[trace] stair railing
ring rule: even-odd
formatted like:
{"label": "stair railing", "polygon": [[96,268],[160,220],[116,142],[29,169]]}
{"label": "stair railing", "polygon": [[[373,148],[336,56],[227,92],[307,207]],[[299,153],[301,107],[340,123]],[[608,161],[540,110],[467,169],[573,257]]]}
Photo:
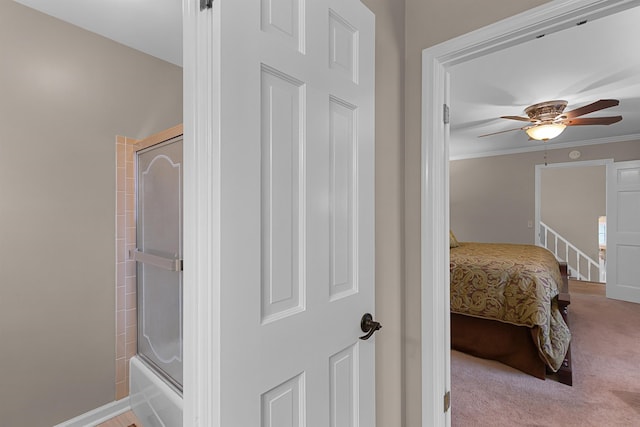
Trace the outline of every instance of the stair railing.
{"label": "stair railing", "polygon": [[[600,264],[581,251],[558,233],[541,221],[540,224],[540,245],[553,252],[557,259],[563,262],[567,262],[569,268],[575,273],[575,277],[580,280],[592,281],[591,276],[592,266],[597,272],[596,276],[600,281]],[[586,272],[581,271],[581,259],[587,263]],[[571,251],[575,253],[575,258],[569,259]],[[551,235],[551,241],[548,239]],[[564,251],[558,249],[564,248]]]}

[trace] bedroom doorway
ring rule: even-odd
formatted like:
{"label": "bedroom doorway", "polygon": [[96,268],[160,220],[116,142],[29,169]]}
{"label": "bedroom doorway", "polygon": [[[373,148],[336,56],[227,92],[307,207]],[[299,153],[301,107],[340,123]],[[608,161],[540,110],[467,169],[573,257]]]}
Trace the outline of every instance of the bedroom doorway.
{"label": "bedroom doorway", "polygon": [[450,388],[450,351],[448,246],[449,212],[449,186],[448,167],[449,139],[448,112],[450,83],[448,67],[509,47],[515,46],[542,34],[548,34],[568,28],[585,19],[595,19],[640,5],[638,0],[611,2],[580,0],[568,2],[552,2],[424,50],[422,54],[422,118],[421,155],[421,300],[422,394],[422,426],[451,425],[450,410],[442,411],[442,399],[447,396]]}
{"label": "bedroom doorway", "polygon": [[[637,218],[638,180],[638,161],[615,162],[612,158],[592,161],[537,165],[535,174],[536,244],[545,247],[555,253],[558,258],[568,263],[571,277],[584,281],[606,283],[606,297],[636,303],[640,301],[637,274],[638,235],[640,228]],[[565,203],[555,209],[548,209],[549,204],[557,203],[560,199]],[[608,228],[610,232],[603,236],[603,230]]]}

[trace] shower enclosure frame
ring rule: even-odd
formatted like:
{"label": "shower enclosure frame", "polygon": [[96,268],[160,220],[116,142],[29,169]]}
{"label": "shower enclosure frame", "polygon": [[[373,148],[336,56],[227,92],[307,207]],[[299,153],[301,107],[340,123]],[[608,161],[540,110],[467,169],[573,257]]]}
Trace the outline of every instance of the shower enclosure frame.
{"label": "shower enclosure frame", "polygon": [[118,171],[117,196],[119,208],[116,215],[117,237],[118,259],[118,269],[116,305],[117,313],[116,326],[116,400],[127,398],[137,415],[141,406],[148,406],[147,397],[164,395],[165,399],[156,399],[155,404],[166,402],[166,408],[154,409],[159,414],[174,414],[169,417],[174,420],[182,419],[182,397],[178,387],[156,374],[158,381],[148,381],[156,371],[149,368],[149,363],[143,362],[137,355],[137,326],[136,261],[129,257],[130,252],[136,248],[135,175],[135,160],[137,152],[183,135],[183,125],[180,124],[140,140],[118,136],[117,141],[117,163]]}

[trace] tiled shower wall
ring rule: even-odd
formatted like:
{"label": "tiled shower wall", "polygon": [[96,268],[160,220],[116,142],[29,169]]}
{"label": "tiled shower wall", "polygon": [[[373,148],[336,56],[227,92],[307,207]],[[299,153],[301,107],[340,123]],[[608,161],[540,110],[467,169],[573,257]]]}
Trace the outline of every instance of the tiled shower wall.
{"label": "tiled shower wall", "polygon": [[182,135],[183,131],[183,125],[178,125],[141,140],[117,136],[116,141],[116,275],[116,401],[129,395],[129,360],[137,353],[136,270],[136,262],[128,258],[129,250],[136,249],[136,236],[135,155],[137,151]]}
{"label": "tiled shower wall", "polygon": [[116,139],[116,266],[116,401],[129,395],[129,359],[136,353],[137,343],[136,286],[136,261],[129,260],[128,251],[136,247],[135,210],[135,169],[134,160],[137,140],[119,136]]}

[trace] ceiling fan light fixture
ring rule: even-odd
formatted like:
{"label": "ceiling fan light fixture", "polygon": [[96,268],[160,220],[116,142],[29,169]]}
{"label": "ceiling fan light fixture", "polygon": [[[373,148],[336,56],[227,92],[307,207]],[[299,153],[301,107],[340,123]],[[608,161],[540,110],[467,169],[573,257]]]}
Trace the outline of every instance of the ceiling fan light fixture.
{"label": "ceiling fan light fixture", "polygon": [[558,136],[563,132],[567,125],[560,123],[550,123],[546,124],[543,124],[532,126],[524,130],[531,139],[545,141],[554,138]]}

